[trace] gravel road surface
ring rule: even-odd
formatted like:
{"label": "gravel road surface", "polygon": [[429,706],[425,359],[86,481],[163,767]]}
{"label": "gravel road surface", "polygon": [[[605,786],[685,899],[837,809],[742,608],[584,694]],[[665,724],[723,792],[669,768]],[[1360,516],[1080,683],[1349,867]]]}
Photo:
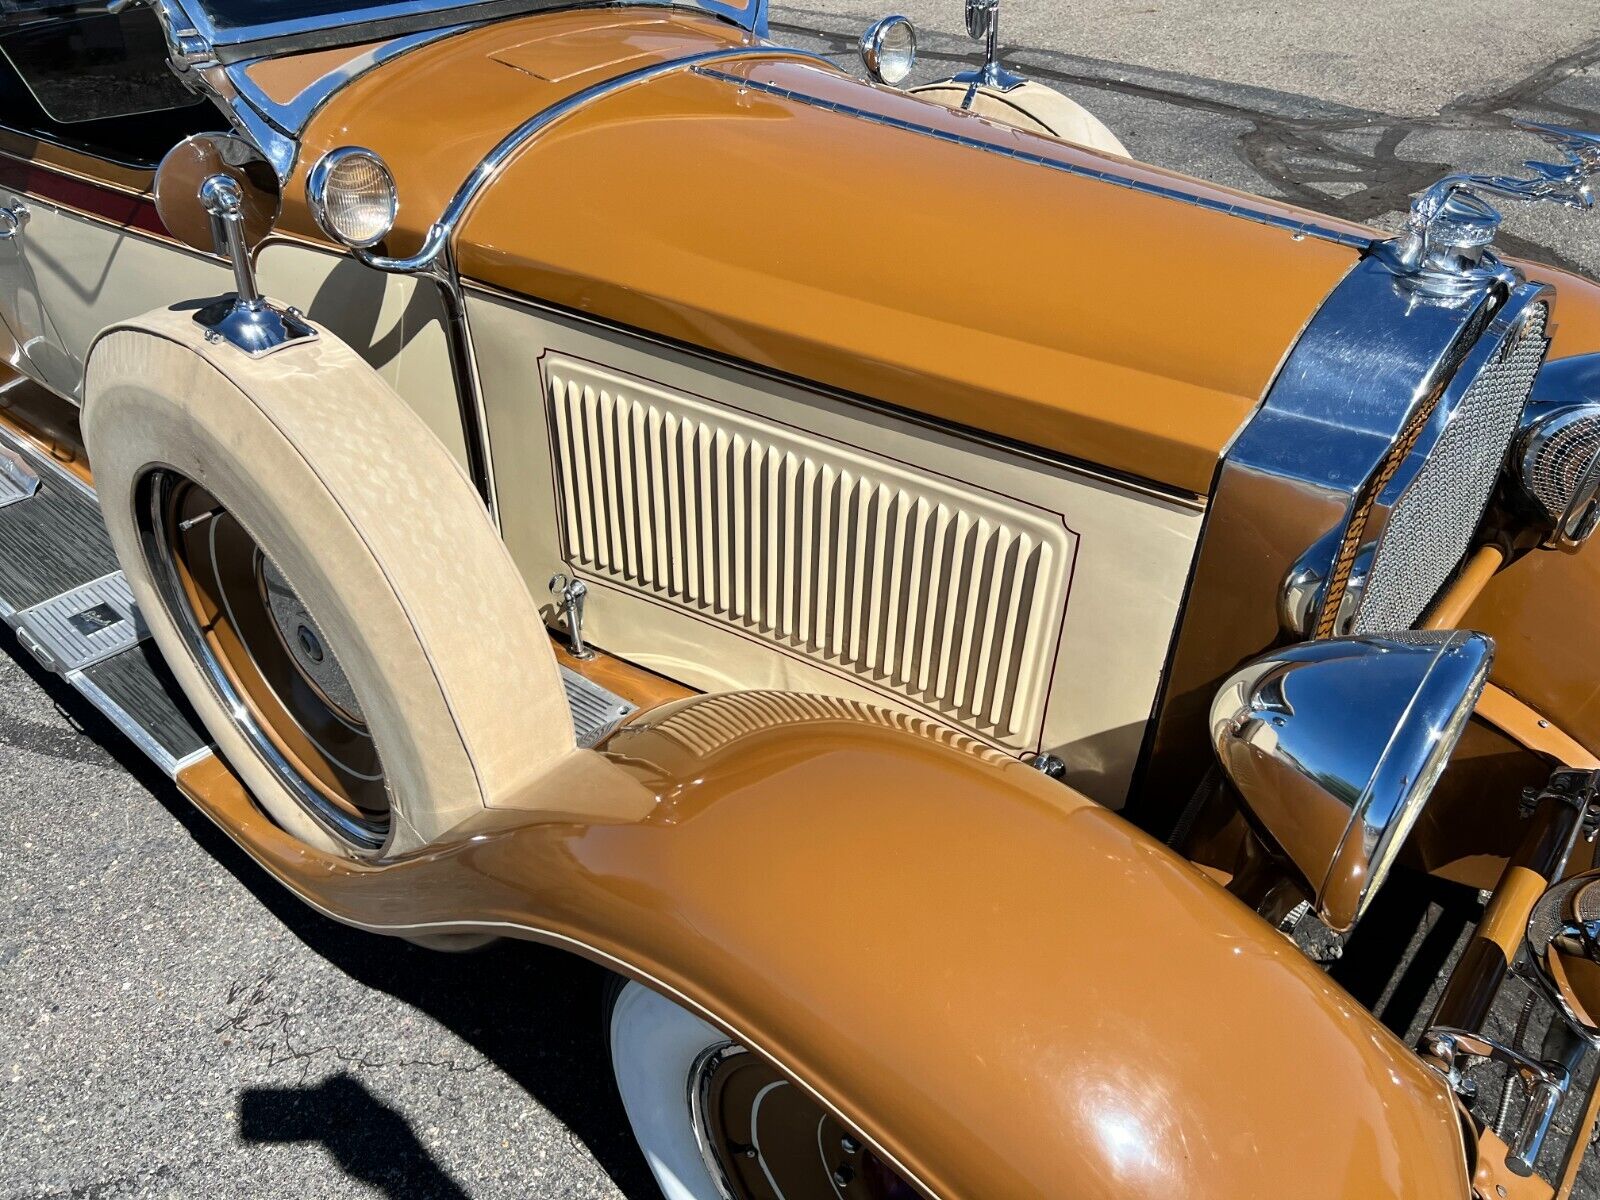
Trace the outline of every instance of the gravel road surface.
{"label": "gravel road surface", "polygon": [[[449,958],[340,927],[296,903],[204,820],[82,701],[34,668],[7,633],[0,640],[0,1197],[472,1197],[655,1197],[610,1085],[599,1023],[600,972],[555,953],[520,945]],[[1243,0],[1007,0],[1004,27],[1007,63],[1066,90],[1102,117],[1138,157],[1231,185],[1393,227],[1409,196],[1452,166],[1505,170],[1539,148],[1508,123],[1520,115],[1600,128],[1600,25],[1575,6],[1480,0],[1262,4]],[[1600,223],[1549,207],[1508,210],[1508,244],[1520,251],[1600,277]],[[776,36],[852,58],[855,34],[878,13],[853,0],[816,0],[775,11]],[[975,62],[956,0],[907,0],[923,34],[922,79]],[[980,227],[959,243],[914,248],[925,269],[967,272],[978,286],[1004,286],[1005,264],[986,261]]]}

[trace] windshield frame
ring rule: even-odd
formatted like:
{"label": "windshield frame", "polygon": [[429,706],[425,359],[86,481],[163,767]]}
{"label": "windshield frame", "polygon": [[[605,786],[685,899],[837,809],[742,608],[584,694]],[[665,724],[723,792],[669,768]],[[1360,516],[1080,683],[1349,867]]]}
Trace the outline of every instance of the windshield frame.
{"label": "windshield frame", "polygon": [[[220,63],[399,37],[441,27],[470,25],[551,10],[612,6],[617,0],[406,0],[353,0],[343,12],[262,22],[251,25],[217,25],[204,0],[160,0],[154,7],[179,9],[189,28],[184,31],[201,39]],[[757,36],[766,36],[767,0],[690,0],[691,6],[729,20]]]}

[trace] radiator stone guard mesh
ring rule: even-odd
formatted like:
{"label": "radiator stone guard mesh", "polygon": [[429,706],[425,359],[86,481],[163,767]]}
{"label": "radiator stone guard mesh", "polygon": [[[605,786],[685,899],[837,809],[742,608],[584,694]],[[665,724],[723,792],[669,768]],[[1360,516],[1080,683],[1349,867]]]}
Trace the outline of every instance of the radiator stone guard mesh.
{"label": "radiator stone guard mesh", "polygon": [[1066,578],[1076,540],[1058,515],[722,405],[553,355],[544,363],[567,560],[579,571],[745,633],[872,686],[989,740],[1020,746],[1037,736],[1065,602]]}
{"label": "radiator stone guard mesh", "polygon": [[1532,306],[1525,319],[1467,388],[1436,438],[1416,450],[1426,458],[1394,504],[1379,543],[1354,629],[1365,632],[1409,629],[1420,617],[1467,551],[1498,479],[1510,443],[1549,343],[1544,335],[1549,310],[1543,303]]}

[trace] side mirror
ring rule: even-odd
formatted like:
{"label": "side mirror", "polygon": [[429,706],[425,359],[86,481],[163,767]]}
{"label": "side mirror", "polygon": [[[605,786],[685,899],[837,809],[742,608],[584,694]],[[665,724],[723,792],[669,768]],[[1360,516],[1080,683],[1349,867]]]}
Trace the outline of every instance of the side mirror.
{"label": "side mirror", "polygon": [[161,220],[173,237],[204,253],[228,254],[224,231],[215,220],[202,194],[205,183],[220,174],[232,180],[239,190],[241,231],[247,249],[252,250],[271,232],[281,210],[281,191],[274,169],[252,144],[232,134],[207,133],[194,135],[177,144],[163,159],[155,176],[154,199]]}
{"label": "side mirror", "polygon": [[995,28],[995,21],[998,11],[998,0],[965,0],[965,22],[968,35],[974,40],[987,42],[991,33]]}
{"label": "side mirror", "polygon": [[1538,979],[1575,1029],[1593,1042],[1600,1043],[1600,870],[1589,870],[1554,884],[1534,906],[1527,930],[1528,954],[1536,969]]}
{"label": "side mirror", "polygon": [[200,309],[193,318],[207,330],[207,340],[227,343],[254,358],[317,338],[317,333],[297,310],[272,304],[257,291],[251,252],[270,231],[280,210],[281,195],[274,172],[251,144],[231,135],[203,134],[190,137],[169,152],[157,170],[155,196],[158,213],[172,235],[198,249],[220,253],[230,260],[235,278],[236,293]]}
{"label": "side mirror", "polygon": [[1482,635],[1457,630],[1371,635],[1298,643],[1256,659],[1228,678],[1212,703],[1211,724],[1214,748],[1258,832],[1295,867],[1319,918],[1337,933],[1353,927],[1382,883],[1455,746],[1486,682],[1493,642]]}

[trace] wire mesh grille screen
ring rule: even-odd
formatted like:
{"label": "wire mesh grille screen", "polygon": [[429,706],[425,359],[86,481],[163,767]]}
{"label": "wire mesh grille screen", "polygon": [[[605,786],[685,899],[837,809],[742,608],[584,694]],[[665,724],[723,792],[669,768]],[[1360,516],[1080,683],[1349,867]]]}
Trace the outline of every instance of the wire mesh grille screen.
{"label": "wire mesh grille screen", "polygon": [[1544,332],[1549,310],[1539,303],[1467,389],[1422,466],[1396,502],[1377,551],[1355,629],[1364,632],[1409,628],[1420,616],[1463,557],[1484,512],[1548,344]]}

